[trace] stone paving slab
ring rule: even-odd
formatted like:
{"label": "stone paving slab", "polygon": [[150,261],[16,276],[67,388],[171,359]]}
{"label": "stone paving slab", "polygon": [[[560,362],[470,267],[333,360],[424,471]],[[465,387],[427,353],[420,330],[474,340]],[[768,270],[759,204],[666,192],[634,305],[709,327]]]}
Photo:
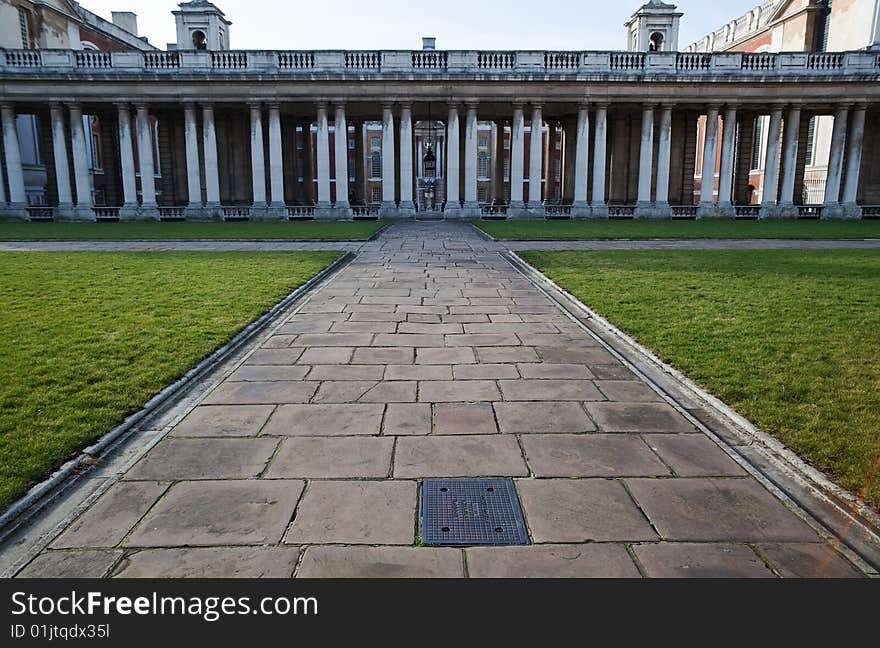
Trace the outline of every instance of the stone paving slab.
{"label": "stone paving slab", "polygon": [[[671,404],[498,255],[506,245],[485,241],[466,223],[396,223],[373,242],[348,244],[359,256],[286,313],[247,350],[165,417],[168,428],[137,433],[156,445],[127,448],[97,468],[107,490],[67,521],[51,545],[23,564],[20,576],[420,577],[858,576],[862,573]],[[426,477],[512,477],[527,523],[530,546],[445,548],[419,547],[419,486]],[[24,556],[20,545],[0,555]],[[211,242],[202,249],[222,249],[225,243]],[[63,519],[50,511],[46,520]]]}

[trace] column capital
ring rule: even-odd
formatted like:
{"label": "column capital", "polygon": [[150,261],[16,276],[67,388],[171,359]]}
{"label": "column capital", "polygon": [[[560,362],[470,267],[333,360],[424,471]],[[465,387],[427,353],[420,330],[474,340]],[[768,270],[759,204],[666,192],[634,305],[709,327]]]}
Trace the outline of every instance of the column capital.
{"label": "column capital", "polygon": [[462,102],[459,100],[454,99],[450,99],[446,102],[449,109],[453,109],[458,110]]}
{"label": "column capital", "polygon": [[672,102],[662,102],[661,101],[660,106],[662,110],[672,110],[674,109],[676,104]]}
{"label": "column capital", "polygon": [[657,108],[659,104],[656,102],[647,102],[642,104],[642,109],[645,110],[653,110]]}
{"label": "column capital", "polygon": [[721,108],[722,108],[723,104],[719,103],[708,103],[710,104],[706,104],[706,109],[707,111],[711,111],[720,112]]}
{"label": "column capital", "polygon": [[263,106],[263,105],[261,101],[248,101],[247,103],[248,107],[252,110],[256,109],[261,110]]}
{"label": "column capital", "polygon": [[61,102],[57,101],[51,101],[47,104],[50,110],[61,110],[63,109],[63,105]]}
{"label": "column capital", "polygon": [[866,111],[868,108],[868,103],[866,102],[857,102],[853,105],[853,109],[859,111]]}
{"label": "column capital", "polygon": [[610,102],[606,101],[601,101],[594,104],[597,109],[607,110],[610,106]]}
{"label": "column capital", "polygon": [[139,101],[134,104],[136,109],[139,110],[147,110],[149,109],[149,105],[148,103],[143,101]]}
{"label": "column capital", "polygon": [[328,101],[325,99],[319,99],[317,100],[316,100],[314,105],[318,111],[325,110],[326,112],[328,105]]}
{"label": "column capital", "polygon": [[469,98],[469,99],[464,100],[464,104],[466,108],[471,109],[476,109],[480,103],[478,99]]}
{"label": "column capital", "polygon": [[3,101],[5,102],[0,103],[0,108],[4,111],[15,111],[15,107],[13,103],[7,101]]}
{"label": "column capital", "polygon": [[531,105],[532,110],[543,110],[544,106],[544,102],[530,102],[530,107]]}
{"label": "column capital", "polygon": [[278,102],[271,102],[266,104],[266,107],[271,111],[280,111],[280,103]]}
{"label": "column capital", "polygon": [[515,101],[511,103],[511,106],[512,110],[523,110],[524,106],[524,102],[519,101]]}

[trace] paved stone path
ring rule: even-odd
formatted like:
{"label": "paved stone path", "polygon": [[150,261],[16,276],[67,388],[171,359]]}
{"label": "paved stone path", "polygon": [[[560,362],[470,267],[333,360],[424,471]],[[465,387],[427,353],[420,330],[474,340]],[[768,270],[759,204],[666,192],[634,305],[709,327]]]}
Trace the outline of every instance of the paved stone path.
{"label": "paved stone path", "polygon": [[[281,322],[140,459],[120,468],[117,480],[17,575],[22,576],[530,576],[857,576],[857,569],[645,382],[640,379],[511,266],[470,227],[448,223],[400,223],[360,249],[360,256]],[[418,488],[423,477],[489,476],[514,478],[533,544],[521,547],[431,548],[418,546]]]}

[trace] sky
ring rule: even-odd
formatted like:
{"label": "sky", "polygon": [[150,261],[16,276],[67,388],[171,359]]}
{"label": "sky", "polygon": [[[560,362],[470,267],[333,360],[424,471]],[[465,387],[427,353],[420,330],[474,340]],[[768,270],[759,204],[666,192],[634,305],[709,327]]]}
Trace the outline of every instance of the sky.
{"label": "sky", "polygon": [[[384,0],[378,3],[359,0],[213,0],[232,22],[230,32],[232,49],[420,49],[422,36],[437,36],[437,49],[561,49],[584,50],[624,49],[626,40],[623,24],[645,0],[543,0],[539,3],[526,0],[442,0],[417,4],[409,0]],[[176,40],[173,11],[179,2],[164,0],[81,0],[80,5],[110,20],[111,11],[133,11],[138,14],[139,33],[161,49]],[[679,44],[681,48],[761,3],[761,0],[723,0],[716,2],[701,0],[679,0],[676,4],[683,14]]]}

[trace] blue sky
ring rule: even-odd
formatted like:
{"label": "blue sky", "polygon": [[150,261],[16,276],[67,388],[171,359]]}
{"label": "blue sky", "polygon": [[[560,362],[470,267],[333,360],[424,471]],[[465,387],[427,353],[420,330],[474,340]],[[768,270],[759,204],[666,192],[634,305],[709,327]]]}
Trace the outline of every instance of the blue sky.
{"label": "blue sky", "polygon": [[[233,23],[231,31],[233,49],[409,49],[421,47],[421,36],[436,35],[438,49],[622,49],[625,44],[623,23],[641,3],[636,1],[559,0],[523,1],[440,0],[433,2],[414,2],[410,0],[384,0],[378,3],[359,0],[215,0],[216,4]],[[140,33],[160,48],[176,40],[172,12],[178,2],[163,0],[81,0],[82,6],[109,19],[112,10],[132,10],[138,14]],[[725,0],[717,2],[681,0],[675,4],[683,14],[680,43],[683,47],[710,31],[759,4],[761,0]]]}

